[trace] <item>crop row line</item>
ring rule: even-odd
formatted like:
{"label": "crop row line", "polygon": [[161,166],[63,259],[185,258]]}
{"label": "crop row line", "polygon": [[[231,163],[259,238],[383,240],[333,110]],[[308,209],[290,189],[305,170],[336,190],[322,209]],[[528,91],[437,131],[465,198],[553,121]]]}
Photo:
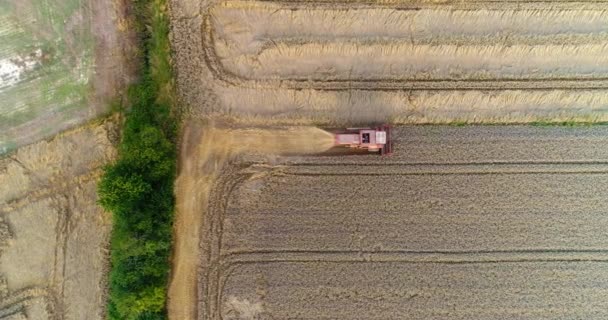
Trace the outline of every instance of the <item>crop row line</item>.
{"label": "crop row line", "polygon": [[608,262],[608,250],[581,250],[548,249],[544,250],[494,250],[446,251],[416,251],[402,250],[380,251],[338,250],[329,251],[313,250],[309,251],[303,250],[285,250],[237,252],[223,254],[223,268],[227,269],[230,265],[239,264],[273,263],[284,262],[333,262],[356,263],[363,262],[386,263],[442,263],[446,264],[520,262]]}
{"label": "crop row line", "polygon": [[[292,10],[307,9],[343,9],[380,8],[392,8],[396,10],[417,10],[431,8],[431,9],[442,8],[465,10],[477,10],[482,9],[487,10],[524,9],[544,9],[549,8],[562,10],[567,9],[578,9],[585,8],[602,10],[606,8],[605,5],[608,0],[475,0],[434,2],[422,0],[415,0],[411,1],[403,0],[389,0],[385,1],[371,0],[272,0],[255,0],[259,3],[278,4]],[[242,2],[242,0],[226,0],[225,3],[236,2]],[[207,13],[204,10],[202,14]]]}
{"label": "crop row line", "polygon": [[308,167],[304,166],[280,168],[280,173],[288,175],[309,176],[350,176],[354,175],[359,176],[381,176],[390,175],[394,176],[399,175],[403,176],[412,175],[486,175],[507,174],[511,175],[516,174],[558,174],[562,175],[571,174],[608,174],[608,164],[562,164],[558,165],[554,164],[504,164],[498,165],[494,164],[482,165],[453,165],[449,164],[443,165],[406,165],[384,164],[380,164],[363,165],[357,164],[344,164],[340,166],[314,166]]}

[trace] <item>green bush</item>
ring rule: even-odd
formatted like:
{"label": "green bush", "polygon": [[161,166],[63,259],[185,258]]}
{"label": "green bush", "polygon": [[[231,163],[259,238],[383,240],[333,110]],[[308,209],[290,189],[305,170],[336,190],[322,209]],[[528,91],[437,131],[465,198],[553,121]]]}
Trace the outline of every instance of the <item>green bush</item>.
{"label": "green bush", "polygon": [[172,83],[168,34],[168,21],[165,9],[167,0],[134,0],[133,4],[145,59],[139,84],[133,86],[128,93],[130,106],[125,111],[126,118],[119,147],[119,156],[116,162],[106,167],[104,174],[98,186],[99,203],[113,214],[113,229],[111,239],[111,262],[108,313],[110,319],[166,319],[166,292],[169,270],[169,261],[174,204],[173,185],[176,171],[175,122],[172,115]]}

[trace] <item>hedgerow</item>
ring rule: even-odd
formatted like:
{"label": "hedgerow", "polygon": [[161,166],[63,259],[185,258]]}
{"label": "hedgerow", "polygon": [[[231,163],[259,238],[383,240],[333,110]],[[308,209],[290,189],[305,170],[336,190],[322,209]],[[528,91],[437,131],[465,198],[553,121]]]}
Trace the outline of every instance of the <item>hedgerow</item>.
{"label": "hedgerow", "polygon": [[106,167],[104,174],[98,186],[99,202],[104,208],[112,213],[113,227],[110,246],[111,250],[109,284],[108,315],[110,319],[166,319],[166,302],[172,224],[175,203],[173,189],[176,171],[176,122],[173,116],[173,104],[172,75],[168,35],[169,22],[166,10],[166,0],[134,0],[131,5],[135,15],[135,26],[142,48],[142,68],[139,82],[131,87],[128,92],[129,105],[124,108],[125,119],[116,162]]}

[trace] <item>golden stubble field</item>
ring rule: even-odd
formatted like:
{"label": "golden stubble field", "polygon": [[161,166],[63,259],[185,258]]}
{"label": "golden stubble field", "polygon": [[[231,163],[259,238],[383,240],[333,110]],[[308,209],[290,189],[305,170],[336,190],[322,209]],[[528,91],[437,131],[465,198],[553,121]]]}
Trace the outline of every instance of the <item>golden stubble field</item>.
{"label": "golden stubble field", "polygon": [[[391,157],[310,157],[304,153],[323,148],[323,138],[281,135],[281,141],[301,141],[293,152],[285,152],[272,138],[277,129],[260,136],[261,127],[347,125],[389,121],[395,124],[448,123],[515,123],[551,120],[605,121],[608,107],[608,72],[603,65],[608,48],[608,12],[603,1],[228,1],[172,0],[172,35],[178,92],[188,121],[182,136],[179,177],[177,183],[176,249],[168,304],[171,319],[411,319],[598,318],[605,316],[606,263],[605,222],[601,212],[606,203],[601,187],[606,181],[605,128],[463,127],[402,127],[396,131],[396,154]],[[212,126],[208,117],[223,125]]]}
{"label": "golden stubble field", "polygon": [[269,124],[346,123],[390,120],[394,123],[431,123],[461,121],[480,123],[504,122],[508,123],[550,119],[597,121],[606,120],[608,73],[604,62],[608,48],[608,13],[603,2],[541,1],[390,1],[374,2],[350,1],[223,1],[173,0],[173,42],[180,94],[189,114],[231,116],[249,123]]}
{"label": "golden stubble field", "polygon": [[0,319],[104,319],[108,261],[108,244],[112,218],[98,206],[96,189],[102,166],[116,157],[114,145],[118,136],[118,127],[112,120],[101,123],[92,124],[62,134],[48,141],[43,141],[21,148],[0,162]]}

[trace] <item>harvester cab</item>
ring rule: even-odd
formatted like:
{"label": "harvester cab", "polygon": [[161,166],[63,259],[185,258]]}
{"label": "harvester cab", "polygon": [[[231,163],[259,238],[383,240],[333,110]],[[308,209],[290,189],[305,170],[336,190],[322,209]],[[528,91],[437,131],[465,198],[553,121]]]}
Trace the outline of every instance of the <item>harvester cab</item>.
{"label": "harvester cab", "polygon": [[334,132],[335,138],[335,146],[339,146],[362,150],[366,150],[371,153],[376,152],[382,155],[388,155],[392,153],[391,128],[389,125],[384,125],[373,128],[348,128],[342,131]]}

